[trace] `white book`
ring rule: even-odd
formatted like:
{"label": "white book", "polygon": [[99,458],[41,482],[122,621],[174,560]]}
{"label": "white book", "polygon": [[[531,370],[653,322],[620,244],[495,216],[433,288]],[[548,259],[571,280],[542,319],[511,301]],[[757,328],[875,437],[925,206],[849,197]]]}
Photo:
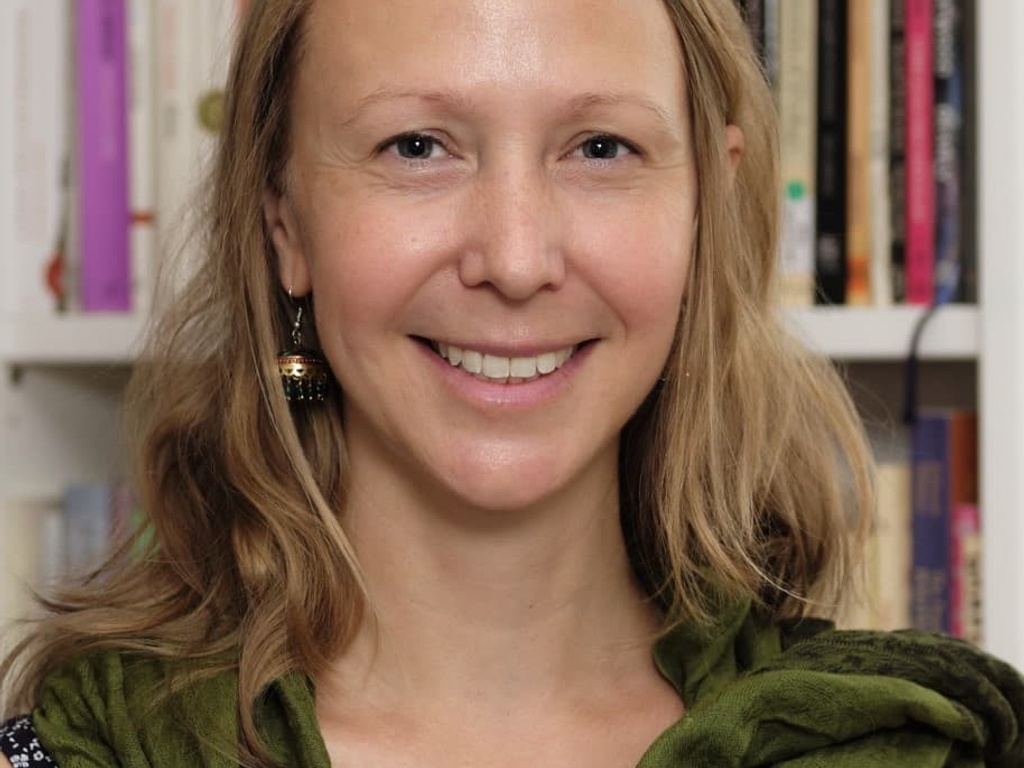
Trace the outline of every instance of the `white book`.
{"label": "white book", "polygon": [[0,306],[5,314],[27,316],[52,313],[58,306],[57,296],[48,287],[54,276],[54,258],[59,251],[68,195],[66,176],[70,130],[67,100],[70,51],[66,0],[3,0],[0,7],[0,117],[0,271],[4,285]]}
{"label": "white book", "polygon": [[129,87],[129,201],[132,218],[130,243],[132,275],[132,310],[142,314],[149,309],[155,285],[155,272],[157,263],[155,213],[157,188],[156,167],[156,110],[155,89],[156,81],[155,0],[129,0],[127,10],[130,65],[128,69]]}
{"label": "white book", "polygon": [[60,516],[60,503],[58,499],[27,498],[23,499],[7,499],[0,503],[0,524],[4,532],[0,539],[0,625],[31,613],[33,605],[31,591],[48,582],[54,574],[48,570],[49,524]]}
{"label": "white book", "polygon": [[812,0],[788,0],[778,8],[778,80],[776,88],[780,121],[780,168],[783,187],[782,224],[779,259],[782,302],[789,306],[810,306],[814,301],[815,263],[815,189],[817,110],[816,104],[817,66],[817,3]]}
{"label": "white book", "polygon": [[157,0],[157,41],[158,71],[156,94],[159,115],[157,159],[158,172],[157,215],[158,247],[170,270],[164,287],[180,290],[197,258],[195,232],[198,197],[208,174],[217,135],[208,127],[221,113],[231,51],[240,13],[238,0]]}
{"label": "white book", "polygon": [[893,304],[893,283],[891,273],[891,232],[889,142],[890,77],[889,72],[890,40],[890,0],[870,0],[872,19],[870,62],[871,76],[869,111],[870,115],[870,139],[869,168],[871,191],[871,272],[870,279],[872,302],[875,306],[889,306]]}

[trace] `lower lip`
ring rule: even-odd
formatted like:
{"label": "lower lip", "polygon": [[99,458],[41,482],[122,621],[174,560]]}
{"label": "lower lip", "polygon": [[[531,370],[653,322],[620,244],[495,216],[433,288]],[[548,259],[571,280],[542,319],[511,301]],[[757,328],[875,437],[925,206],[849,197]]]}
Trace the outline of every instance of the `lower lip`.
{"label": "lower lip", "polygon": [[417,343],[423,353],[432,363],[444,382],[462,398],[486,406],[517,407],[530,407],[552,400],[568,389],[569,384],[577,369],[583,364],[595,344],[587,344],[579,349],[557,370],[532,380],[515,383],[488,381],[469,373],[462,368],[451,364],[424,344]]}

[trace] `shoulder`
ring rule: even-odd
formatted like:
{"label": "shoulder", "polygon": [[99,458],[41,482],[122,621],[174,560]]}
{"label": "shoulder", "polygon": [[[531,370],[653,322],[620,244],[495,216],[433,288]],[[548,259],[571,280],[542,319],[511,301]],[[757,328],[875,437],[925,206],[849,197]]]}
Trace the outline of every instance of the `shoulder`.
{"label": "shoulder", "polygon": [[660,645],[658,662],[684,695],[689,712],[677,731],[678,752],[700,755],[706,765],[766,766],[781,763],[796,766],[827,764],[867,766],[943,766],[951,755],[965,768],[1024,766],[1024,681],[1015,669],[967,643],[945,636],[909,631],[896,632],[838,631],[825,621],[774,622],[747,605],[724,610],[711,631],[680,631]]}
{"label": "shoulder", "polygon": [[55,669],[43,682],[31,720],[40,742],[60,765],[65,756],[75,755],[75,765],[87,766],[126,765],[150,766],[153,756],[172,752],[179,756],[193,755],[195,764],[201,764],[198,733],[215,740],[230,731],[229,745],[235,738],[236,676],[229,674],[202,676],[177,664],[149,656],[117,650],[106,650],[85,655]]}
{"label": "shoulder", "polygon": [[[803,697],[794,707],[805,710],[807,719],[834,733],[847,733],[849,741],[863,744],[896,743],[914,737],[917,752],[924,755],[931,750],[963,755],[983,756],[985,766],[1024,766],[1024,679],[1011,666],[972,645],[948,636],[907,630],[892,632],[838,630],[821,626],[780,625],[780,653],[751,669],[747,676],[751,687],[763,686],[783,696]],[[774,705],[765,699],[766,712]]]}

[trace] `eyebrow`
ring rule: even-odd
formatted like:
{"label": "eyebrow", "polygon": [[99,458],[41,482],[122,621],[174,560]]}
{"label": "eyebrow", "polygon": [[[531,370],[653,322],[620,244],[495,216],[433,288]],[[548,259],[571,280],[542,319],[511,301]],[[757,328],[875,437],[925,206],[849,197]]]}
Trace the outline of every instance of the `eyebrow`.
{"label": "eyebrow", "polygon": [[[561,112],[566,115],[573,115],[597,108],[609,108],[624,105],[638,107],[650,113],[667,133],[676,133],[678,129],[671,117],[665,109],[654,101],[642,95],[627,92],[593,93],[580,94],[572,97]],[[464,111],[470,111],[473,101],[457,91],[445,89],[432,90],[402,89],[383,87],[360,98],[347,118],[341,123],[341,127],[347,127],[357,120],[365,110],[379,103],[392,100],[415,99],[444,106],[453,106]]]}

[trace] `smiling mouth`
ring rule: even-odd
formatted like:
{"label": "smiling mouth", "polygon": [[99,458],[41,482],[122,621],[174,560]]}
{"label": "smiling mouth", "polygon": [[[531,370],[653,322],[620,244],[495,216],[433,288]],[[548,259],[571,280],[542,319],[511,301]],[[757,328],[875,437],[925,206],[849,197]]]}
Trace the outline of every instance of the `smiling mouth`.
{"label": "smiling mouth", "polygon": [[453,367],[457,367],[474,376],[488,382],[513,384],[533,381],[553,373],[562,367],[584,345],[574,345],[535,356],[523,357],[505,357],[482,353],[478,351],[438,342],[423,340],[431,349]]}

